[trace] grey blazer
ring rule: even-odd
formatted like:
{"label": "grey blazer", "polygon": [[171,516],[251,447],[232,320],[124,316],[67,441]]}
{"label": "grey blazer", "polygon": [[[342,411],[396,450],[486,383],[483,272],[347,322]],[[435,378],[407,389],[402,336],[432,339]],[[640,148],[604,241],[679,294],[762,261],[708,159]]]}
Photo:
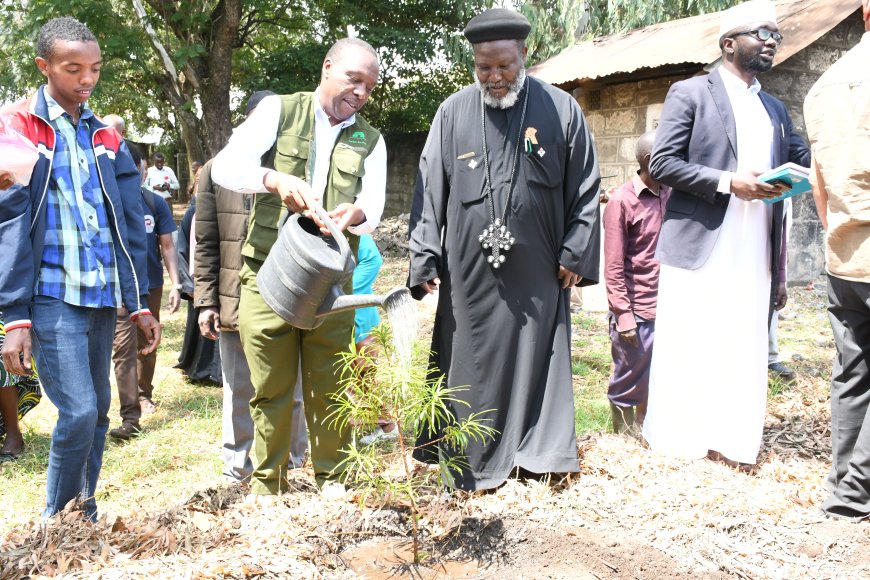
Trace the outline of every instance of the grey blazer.
{"label": "grey blazer", "polygon": [[[650,166],[651,177],[674,188],[667,205],[656,254],[662,264],[687,269],[696,269],[702,266],[711,254],[727,209],[730,195],[716,192],[722,171],[735,171],[737,167],[736,127],[732,108],[722,78],[717,70],[710,74],[691,78],[674,84],[669,91],[656,135]],[[810,149],[795,131],[785,106],[781,101],[762,91],[759,95],[773,123],[772,163],[774,167],[789,161],[808,167],[810,163]],[[783,234],[784,230],[783,202],[773,204],[771,238],[772,298],[779,278],[779,266],[784,256]]]}

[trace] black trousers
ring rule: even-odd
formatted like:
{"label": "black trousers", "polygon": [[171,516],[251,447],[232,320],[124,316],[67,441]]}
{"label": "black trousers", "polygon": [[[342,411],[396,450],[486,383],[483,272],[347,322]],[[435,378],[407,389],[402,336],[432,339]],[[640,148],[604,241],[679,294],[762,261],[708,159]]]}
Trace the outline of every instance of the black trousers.
{"label": "black trousers", "polygon": [[833,515],[856,518],[867,517],[870,513],[870,411],[870,311],[870,283],[850,281],[828,275],[829,314],[837,350],[837,356],[833,370],[831,395],[832,415],[832,443],[833,463],[827,484],[832,493],[823,504],[823,510]]}

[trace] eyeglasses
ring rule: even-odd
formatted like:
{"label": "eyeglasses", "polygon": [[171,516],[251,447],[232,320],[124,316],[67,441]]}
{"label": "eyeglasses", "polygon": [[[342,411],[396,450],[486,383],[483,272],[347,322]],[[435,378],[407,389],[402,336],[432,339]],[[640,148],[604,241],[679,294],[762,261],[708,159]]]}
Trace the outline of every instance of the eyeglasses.
{"label": "eyeglasses", "polygon": [[764,42],[771,38],[778,44],[782,43],[783,38],[782,34],[778,32],[772,31],[766,28],[762,27],[757,29],[746,31],[738,32],[731,35],[731,38],[742,35],[751,35],[757,38],[759,41]]}

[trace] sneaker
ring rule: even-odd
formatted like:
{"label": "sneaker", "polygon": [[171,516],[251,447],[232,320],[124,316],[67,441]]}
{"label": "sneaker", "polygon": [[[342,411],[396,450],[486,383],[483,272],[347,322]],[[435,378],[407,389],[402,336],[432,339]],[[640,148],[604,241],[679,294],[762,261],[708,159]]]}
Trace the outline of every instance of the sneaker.
{"label": "sneaker", "polygon": [[373,432],[360,438],[359,442],[361,446],[366,446],[381,442],[394,440],[398,438],[398,433],[395,427],[392,431],[385,432],[381,426],[377,426],[379,427]]}
{"label": "sneaker", "polygon": [[141,411],[143,415],[147,415],[152,414],[156,412],[156,404],[149,398],[144,397],[140,397],[139,402]]}
{"label": "sneaker", "polygon": [[109,435],[114,438],[122,440],[128,440],[135,436],[139,435],[141,432],[140,427],[136,424],[128,422],[124,422],[120,427],[110,430]]}

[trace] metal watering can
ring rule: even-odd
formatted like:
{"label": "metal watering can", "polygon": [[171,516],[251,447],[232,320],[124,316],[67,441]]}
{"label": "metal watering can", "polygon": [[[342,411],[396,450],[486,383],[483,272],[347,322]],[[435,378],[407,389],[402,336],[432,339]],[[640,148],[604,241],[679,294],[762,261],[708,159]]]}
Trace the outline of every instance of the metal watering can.
{"label": "metal watering can", "polygon": [[269,307],[284,320],[295,327],[306,330],[314,329],[322,323],[326,315],[362,307],[377,306],[389,310],[391,305],[403,299],[409,292],[407,288],[397,288],[384,295],[344,295],[340,287],[351,277],[356,264],[352,251],[346,238],[323,208],[318,206],[314,210],[326,225],[331,235],[323,235],[311,219],[296,213],[279,226],[279,235],[257,275],[257,283],[260,294]]}

